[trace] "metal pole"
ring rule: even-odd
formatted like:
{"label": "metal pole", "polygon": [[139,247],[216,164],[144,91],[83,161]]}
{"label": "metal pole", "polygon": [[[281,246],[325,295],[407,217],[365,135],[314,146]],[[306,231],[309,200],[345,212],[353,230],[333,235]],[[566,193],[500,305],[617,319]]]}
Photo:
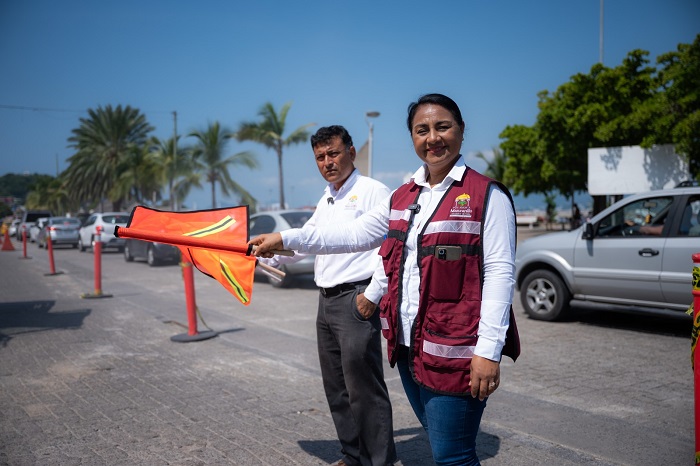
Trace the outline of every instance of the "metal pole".
{"label": "metal pole", "polygon": [[599,36],[599,63],[603,65],[603,60],[604,26],[604,0],[600,0],[600,22],[599,29],[600,27]]}
{"label": "metal pole", "polygon": [[173,181],[176,175],[177,165],[177,112],[173,111],[174,130],[173,143],[173,168],[170,179],[171,191],[171,210],[175,211],[179,211],[177,199],[176,189],[173,189]]}
{"label": "metal pole", "polygon": [[369,128],[368,149],[368,177],[372,177],[372,166],[373,144],[373,124],[370,120],[369,124]]}

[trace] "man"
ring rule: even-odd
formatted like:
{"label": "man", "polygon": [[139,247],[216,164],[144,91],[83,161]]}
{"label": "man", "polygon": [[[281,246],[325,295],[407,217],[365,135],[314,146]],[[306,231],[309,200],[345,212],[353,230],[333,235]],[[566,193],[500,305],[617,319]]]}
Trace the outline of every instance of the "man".
{"label": "man", "polygon": [[[366,289],[380,260],[376,250],[334,255],[317,255],[315,261],[315,281],[320,290],[317,320],[317,336],[320,364],[326,396],[344,456],[336,465],[392,465],[396,460],[391,406],[383,374],[379,313],[375,313],[367,320],[359,314],[355,303],[357,295]],[[361,175],[354,165],[356,153],[351,137],[344,127],[336,125],[320,128],[310,139],[318,168],[328,185],[307,225],[321,225],[350,221],[378,204],[390,194],[390,190],[380,182]],[[270,265],[278,265],[298,260],[303,256],[299,254],[292,258],[280,256],[265,261]]]}

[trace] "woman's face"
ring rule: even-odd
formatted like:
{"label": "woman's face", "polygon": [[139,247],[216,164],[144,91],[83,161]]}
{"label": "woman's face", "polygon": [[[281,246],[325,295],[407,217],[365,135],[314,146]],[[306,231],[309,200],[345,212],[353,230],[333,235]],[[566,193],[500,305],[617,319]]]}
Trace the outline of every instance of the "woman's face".
{"label": "woman's face", "polygon": [[464,132],[464,125],[459,125],[455,120],[451,112],[441,106],[433,104],[422,104],[416,111],[412,123],[411,135],[416,153],[428,166],[430,171],[450,169],[459,156]]}

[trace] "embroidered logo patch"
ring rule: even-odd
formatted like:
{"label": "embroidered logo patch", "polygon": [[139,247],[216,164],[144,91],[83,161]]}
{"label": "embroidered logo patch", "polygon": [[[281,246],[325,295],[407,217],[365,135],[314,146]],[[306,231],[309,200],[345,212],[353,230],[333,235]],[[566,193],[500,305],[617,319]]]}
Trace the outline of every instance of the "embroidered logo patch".
{"label": "embroidered logo patch", "polygon": [[450,211],[450,217],[468,218],[472,218],[472,210],[470,206],[470,195],[465,193],[456,197],[454,204]]}
{"label": "embroidered logo patch", "polygon": [[344,209],[348,210],[357,209],[357,203],[358,199],[357,195],[354,195],[349,198],[348,199]]}

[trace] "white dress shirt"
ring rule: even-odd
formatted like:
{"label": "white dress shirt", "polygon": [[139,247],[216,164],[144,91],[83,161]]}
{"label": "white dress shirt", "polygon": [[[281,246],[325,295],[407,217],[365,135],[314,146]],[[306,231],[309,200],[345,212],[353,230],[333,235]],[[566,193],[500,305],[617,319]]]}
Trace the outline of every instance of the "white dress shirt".
{"label": "white dress shirt", "polygon": [[[303,228],[323,227],[329,225],[341,225],[359,217],[364,213],[379,205],[382,201],[388,198],[391,192],[389,188],[380,182],[368,177],[362,176],[356,168],[338,191],[331,183],[325,189],[324,194],[318,202],[315,212]],[[340,284],[360,281],[371,277],[374,271],[382,262],[375,247],[370,250],[364,250],[345,254],[323,255],[317,255],[315,259],[314,272],[316,285],[323,288],[329,288]],[[299,253],[292,257],[284,256],[276,256],[263,262],[273,266],[295,262],[299,260],[307,254]]]}
{"label": "white dress shirt", "polygon": [[[481,316],[478,332],[479,337],[475,350],[475,354],[494,361],[499,361],[509,323],[509,312],[514,289],[515,233],[515,215],[508,197],[500,188],[493,186],[488,194],[489,198],[484,220],[484,237],[482,241],[484,257],[484,279],[482,295]],[[285,248],[320,254],[334,254],[365,250],[375,248],[382,243],[387,233],[391,199],[387,198],[379,205],[350,224],[340,225],[330,225],[324,228],[305,228],[282,231],[282,237]],[[461,179],[467,167],[461,156],[443,182],[431,188],[425,179],[426,167],[421,167],[413,176],[414,182],[422,187],[418,202],[421,206],[410,227],[405,245],[406,251],[405,269],[401,285],[403,290],[400,307],[401,331],[399,337],[399,343],[408,344],[403,336],[408,335],[418,310],[420,279],[417,261],[416,241],[418,233],[432,214],[443,196],[453,181]],[[365,295],[371,302],[378,303],[388,287],[382,270],[379,266],[372,282],[365,291]]]}

